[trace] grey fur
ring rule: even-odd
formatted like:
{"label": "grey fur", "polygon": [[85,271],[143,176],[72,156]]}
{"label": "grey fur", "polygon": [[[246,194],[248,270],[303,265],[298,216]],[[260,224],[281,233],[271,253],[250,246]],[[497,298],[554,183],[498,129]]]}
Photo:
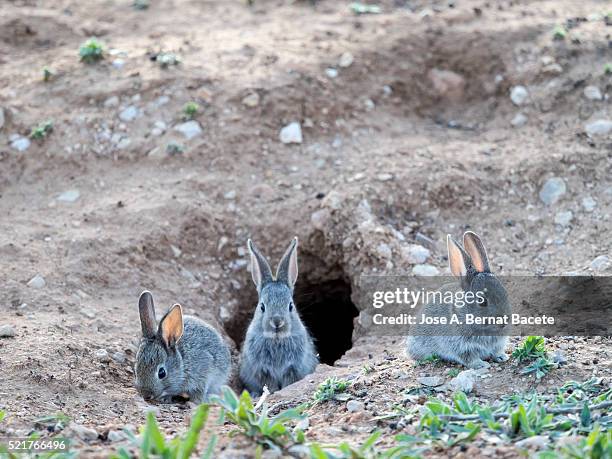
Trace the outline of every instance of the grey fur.
{"label": "grey fur", "polygon": [[[151,335],[147,327],[151,322],[151,317],[143,317],[143,308],[140,307],[143,335],[136,358],[135,371],[136,378],[135,383],[137,389],[144,399],[166,403],[171,403],[180,397],[187,398],[197,403],[206,401],[211,394],[219,393],[222,386],[227,383],[231,368],[231,354],[228,345],[215,329],[200,319],[190,316],[183,316],[183,334],[174,345],[165,343],[161,333],[162,325],[168,314],[162,318],[155,334]],[[146,291],[141,294],[139,306],[150,302],[153,324],[155,324],[153,300],[151,294]],[[160,380],[157,373],[161,365],[166,371],[166,377]]]}
{"label": "grey fur", "polygon": [[[507,336],[492,336],[501,332],[502,325],[486,325],[478,326],[463,324],[444,325],[450,336],[434,336],[435,328],[416,324],[407,340],[407,352],[414,359],[422,359],[435,354],[443,360],[455,362],[471,368],[479,368],[486,365],[483,360],[491,358],[498,362],[509,359],[504,352],[507,341]],[[449,319],[454,313],[463,322],[466,313],[473,313],[479,316],[494,316],[499,317],[510,313],[511,308],[506,291],[501,283],[490,271],[490,266],[486,252],[480,239],[475,233],[466,232],[464,236],[465,250],[448,235],[449,253],[449,263],[451,259],[451,249],[458,248],[463,259],[465,275],[460,276],[460,286],[465,291],[482,291],[486,288],[487,306],[472,304],[459,308],[454,305],[430,304],[423,307],[421,312],[429,317],[445,317]],[[441,290],[457,291],[457,286],[445,285]],[[477,265],[485,268],[479,271],[474,265],[473,257],[478,259]],[[491,336],[485,335],[491,332]]]}
{"label": "grey fur", "polygon": [[301,379],[315,370],[318,360],[312,338],[300,319],[297,309],[293,304],[293,289],[297,273],[297,239],[295,237],[277,268],[277,278],[273,278],[268,263],[249,239],[247,244],[252,256],[251,271],[260,296],[254,316],[248,328],[240,360],[240,378],[246,389],[254,395],[261,394],[265,385],[272,393]]}

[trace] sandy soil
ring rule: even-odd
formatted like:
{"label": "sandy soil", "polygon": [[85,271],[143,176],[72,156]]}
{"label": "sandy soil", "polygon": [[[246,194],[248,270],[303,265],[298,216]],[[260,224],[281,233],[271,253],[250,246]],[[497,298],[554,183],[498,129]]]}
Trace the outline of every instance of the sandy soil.
{"label": "sandy soil", "polygon": [[[445,271],[444,237],[472,228],[485,238],[496,271],[506,274],[559,274],[570,271],[593,272],[590,262],[600,255],[612,256],[612,137],[585,134],[585,126],[596,119],[612,119],[609,96],[612,80],[603,67],[610,59],[610,29],[601,17],[605,1],[381,1],[383,14],[355,16],[344,1],[295,2],[256,0],[250,8],[240,1],[152,0],[149,10],[134,10],[131,1],[13,0],[0,4],[0,104],[5,118],[0,130],[0,325],[12,325],[17,336],[0,339],[0,407],[10,414],[2,429],[10,435],[31,432],[36,419],[59,411],[98,431],[100,439],[82,445],[84,457],[102,456],[122,443],[108,441],[108,431],[141,424],[149,408],[132,387],[134,355],[140,332],[136,304],[141,290],[152,289],[161,308],[179,301],[188,312],[209,320],[239,346],[256,296],[247,268],[246,239],[251,236],[272,259],[278,259],[293,234],[300,237],[300,277],[296,299],[312,324],[334,318],[350,325],[357,311],[330,312],[329,303],[350,294],[357,304],[360,273],[411,271],[401,248],[430,237],[431,264]],[[333,367],[322,366],[314,376],[271,397],[288,405],[298,404],[328,374],[358,377],[367,412],[352,416],[341,403],[311,413],[309,434],[313,439],[361,440],[377,426],[395,433],[397,427],[371,420],[387,410],[423,374],[446,375],[449,365],[418,366],[404,355],[400,338],[373,342],[356,328],[354,348]],[[610,340],[602,338],[550,339],[551,350],[561,346],[570,363],[537,387],[510,363],[492,366],[494,377],[482,381],[477,396],[492,400],[507,392],[546,388],[567,380],[610,375]],[[92,66],[79,62],[78,45],[93,34],[107,45],[106,59]],[[198,102],[201,133],[190,140],[175,129],[189,100]],[[170,433],[184,428],[189,407],[157,406],[162,426]],[[558,202],[547,207],[537,196],[544,182],[552,176],[562,177],[568,189]],[[53,133],[21,152],[14,142],[44,120],[53,120]],[[297,146],[279,142],[281,128],[291,121],[301,122],[304,140]],[[150,58],[161,52],[174,52],[182,62],[164,69]],[[518,108],[508,96],[515,85],[527,86],[528,99]],[[583,94],[586,86],[598,86],[604,100],[590,100]],[[566,40],[552,40],[556,24],[569,25]],[[569,224],[555,224],[556,215],[572,210]],[[69,203],[60,198],[68,190],[78,190],[79,198]],[[519,112],[527,117],[523,127],[510,124]],[[45,279],[41,289],[27,283],[38,274]],[[184,152],[170,155],[166,145],[180,144]],[[359,372],[367,360],[376,370],[364,376]],[[612,273],[609,263],[594,270],[602,276]],[[45,65],[54,73],[49,82],[41,80]]]}

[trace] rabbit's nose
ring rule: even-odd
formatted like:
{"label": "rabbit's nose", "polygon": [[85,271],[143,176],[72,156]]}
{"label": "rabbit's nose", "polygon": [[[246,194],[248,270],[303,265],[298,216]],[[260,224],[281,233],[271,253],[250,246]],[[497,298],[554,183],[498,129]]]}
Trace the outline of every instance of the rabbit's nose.
{"label": "rabbit's nose", "polygon": [[285,321],[280,317],[273,317],[271,321],[272,322],[272,326],[276,329],[279,329],[283,327],[285,323]]}

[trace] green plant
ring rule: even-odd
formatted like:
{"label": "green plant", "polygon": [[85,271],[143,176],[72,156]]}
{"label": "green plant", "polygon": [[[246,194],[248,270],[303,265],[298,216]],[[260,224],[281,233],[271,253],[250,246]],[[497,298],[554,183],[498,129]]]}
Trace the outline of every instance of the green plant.
{"label": "green plant", "polygon": [[328,378],[320,384],[316,390],[313,395],[314,403],[316,404],[331,400],[336,398],[338,394],[346,391],[350,384],[347,380],[341,379],[337,379],[336,377]]}
{"label": "green plant", "polygon": [[[161,431],[154,414],[151,412],[148,413],[146,424],[141,430],[141,434],[138,438],[129,433],[132,442],[138,447],[140,452],[139,457],[146,459],[152,456],[167,459],[188,459],[196,449],[201,433],[205,426],[208,419],[210,407],[208,404],[203,404],[197,408],[192,418],[191,423],[186,433],[168,440]],[[208,459],[212,458],[217,439],[217,435],[212,435],[202,456],[203,459]],[[124,448],[121,448],[116,455],[112,456],[113,459],[128,459],[133,456]]]}
{"label": "green plant", "polygon": [[536,379],[540,379],[547,375],[551,370],[558,366],[546,357],[540,357],[522,370],[521,374],[535,374]]}
{"label": "green plant", "polygon": [[185,119],[190,120],[194,118],[199,114],[200,110],[200,106],[195,102],[189,102],[184,106],[183,110],[183,114]]}
{"label": "green plant", "polygon": [[369,374],[375,371],[374,367],[371,365],[367,364],[363,366],[362,370],[365,375]]}
{"label": "green plant", "polygon": [[440,363],[441,361],[440,357],[434,354],[431,355],[422,359],[417,360],[415,363],[416,366],[420,366],[425,365],[430,363],[435,364]]}
{"label": "green plant", "polygon": [[452,378],[456,377],[460,372],[460,370],[456,368],[452,368],[448,370],[447,375]]}
{"label": "green plant", "polygon": [[379,14],[383,11],[380,6],[376,5],[365,4],[360,2],[354,2],[350,4],[350,8],[354,13],[359,15],[366,14]]}
{"label": "green plant", "polygon": [[576,444],[572,444],[560,447],[557,451],[551,453],[557,455],[552,457],[566,459],[603,459],[612,457],[612,429],[602,431],[600,424],[596,424],[586,438],[581,438]]}
{"label": "green plant", "polygon": [[604,74],[608,75],[612,74],[612,63],[606,63],[604,66]]}
{"label": "green plant", "polygon": [[91,64],[103,59],[104,55],[104,48],[101,42],[100,42],[95,38],[90,38],[82,44],[79,49],[79,53],[80,57],[83,62]]}
{"label": "green plant", "polygon": [[134,0],[133,4],[132,5],[134,9],[139,10],[145,10],[149,8],[150,4],[149,0]]}
{"label": "green plant", "polygon": [[553,415],[547,413],[545,407],[539,405],[537,397],[534,397],[525,409],[524,404],[519,404],[517,408],[510,415],[509,420],[511,431],[514,435],[522,434],[527,437],[538,435],[545,430],[553,428],[554,424],[552,423]]}
{"label": "green plant", "polygon": [[55,74],[49,67],[45,66],[42,70],[43,76],[43,80],[44,82],[48,82],[52,79]]}
{"label": "green plant", "polygon": [[531,360],[546,356],[546,351],[544,338],[540,336],[528,336],[521,345],[516,348],[512,353],[512,357],[518,360],[519,363],[530,360]]}
{"label": "green plant", "polygon": [[553,39],[556,40],[563,40],[566,38],[567,34],[567,30],[564,26],[560,25],[557,25],[553,30]]}
{"label": "green plant", "polygon": [[37,140],[41,140],[47,137],[53,130],[53,125],[52,121],[48,120],[40,124],[31,130],[30,138]]}
{"label": "green plant", "polygon": [[173,53],[160,52],[155,58],[155,61],[163,68],[167,68],[171,66],[177,66],[180,62],[180,58]]}
{"label": "green plant", "polygon": [[303,414],[304,406],[284,411],[273,417],[268,416],[268,408],[264,401],[260,407],[255,407],[248,392],[244,391],[239,398],[229,387],[224,387],[221,396],[214,396],[212,400],[222,408],[222,419],[226,418],[238,427],[238,433],[250,438],[260,446],[276,450],[284,450],[294,444],[304,443],[305,435],[301,429],[288,427],[288,422],[297,422],[307,417]]}
{"label": "green plant", "polygon": [[171,156],[178,155],[184,153],[185,149],[183,145],[177,143],[171,142],[166,145],[166,153]]}

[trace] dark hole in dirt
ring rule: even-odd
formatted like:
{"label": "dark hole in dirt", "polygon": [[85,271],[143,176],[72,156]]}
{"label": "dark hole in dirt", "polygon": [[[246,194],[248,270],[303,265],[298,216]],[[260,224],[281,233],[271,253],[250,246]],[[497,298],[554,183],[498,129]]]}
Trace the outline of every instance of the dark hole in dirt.
{"label": "dark hole in dirt", "polygon": [[[351,300],[351,289],[350,284],[342,279],[319,281],[310,283],[300,278],[296,286],[294,300],[303,321],[313,337],[322,363],[332,365],[347,351],[352,347],[353,320],[359,312]],[[246,307],[240,309],[235,317],[225,325],[225,330],[234,341],[237,347],[241,349],[245,334],[253,315],[257,302],[257,294],[254,288],[239,301]]]}
{"label": "dark hole in dirt", "polygon": [[303,281],[297,283],[294,299],[303,321],[315,340],[315,344],[319,353],[321,363],[332,365],[352,347],[353,321],[359,312],[351,300],[351,285],[342,279],[336,279],[309,284]]}

